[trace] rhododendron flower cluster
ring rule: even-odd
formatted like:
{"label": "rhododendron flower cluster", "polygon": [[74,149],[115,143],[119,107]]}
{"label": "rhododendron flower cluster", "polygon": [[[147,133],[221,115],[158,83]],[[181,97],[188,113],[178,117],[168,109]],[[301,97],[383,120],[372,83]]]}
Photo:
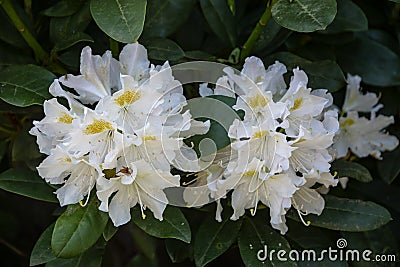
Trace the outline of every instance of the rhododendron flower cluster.
{"label": "rhododendron flower cluster", "polygon": [[108,51],[102,56],[93,55],[89,47],[84,48],[81,55],[80,76],[66,75],[54,81],[48,90],[55,97],[66,98],[68,106],[61,105],[56,98],[44,102],[45,117],[40,121],[35,121],[30,133],[36,136],[40,151],[48,156],[37,168],[39,173],[47,182],[61,186],[55,192],[61,206],[78,203],[86,205],[92,191],[100,201],[100,210],[108,213],[115,226],[123,225],[131,220],[130,209],[138,204],[144,220],[148,207],[157,219],[162,220],[164,211],[169,202],[165,189],[181,185],[180,176],[172,173],[173,168],[186,172],[195,172],[196,179],[183,190],[182,197],[187,207],[198,207],[213,200],[217,202],[216,220],[221,221],[223,208],[221,199],[230,196],[232,209],[231,220],[237,220],[249,209],[251,215],[255,215],[259,205],[269,207],[271,225],[283,234],[287,232],[285,215],[292,206],[306,225],[302,216],[311,213],[321,215],[325,205],[324,199],[320,194],[338,183],[330,169],[332,160],[346,156],[349,150],[359,157],[372,156],[379,158],[382,151],[395,149],[399,141],[381,130],[393,122],[393,117],[375,116],[380,106],[376,94],[360,94],[360,77],[349,75],[346,97],[341,113],[333,103],[333,96],[325,89],[309,88],[307,74],[298,68],[293,69],[293,74],[287,86],[283,75],[287,72],[286,66],[278,62],[266,68],[261,60],[255,57],[247,58],[240,73],[229,67],[224,68],[224,75],[218,79],[215,86],[200,84],[200,96],[222,95],[236,99],[234,110],[244,112],[244,119],[235,119],[229,128],[228,134],[232,144],[216,153],[213,163],[201,171],[194,148],[185,144],[185,138],[206,133],[211,125],[209,121],[201,122],[193,119],[189,109],[183,109],[187,104],[182,85],[174,76],[168,62],[160,66],[150,64],[145,47],[137,43],[125,45],[117,61]]}

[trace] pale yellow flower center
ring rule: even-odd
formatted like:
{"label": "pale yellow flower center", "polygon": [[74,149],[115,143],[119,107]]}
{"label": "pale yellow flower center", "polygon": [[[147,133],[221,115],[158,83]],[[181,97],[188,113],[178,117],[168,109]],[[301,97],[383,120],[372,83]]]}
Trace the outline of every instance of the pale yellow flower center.
{"label": "pale yellow flower center", "polygon": [[346,119],[342,122],[340,124],[341,127],[343,128],[353,125],[355,123],[353,119],[349,118],[347,119]]}
{"label": "pale yellow flower center", "polygon": [[152,141],[156,140],[156,137],[154,136],[143,136],[142,139],[144,141]]}
{"label": "pale yellow flower center", "polygon": [[257,171],[255,170],[250,170],[252,171],[248,171],[243,174],[243,176],[252,177],[256,175],[257,173]]}
{"label": "pale yellow flower center", "polygon": [[58,122],[66,124],[71,124],[74,119],[74,118],[65,112],[62,112],[60,117],[58,117]]}
{"label": "pale yellow flower center", "polygon": [[267,131],[259,131],[255,133],[254,133],[252,137],[255,138],[260,138],[264,137],[267,133]]}
{"label": "pale yellow flower center", "polygon": [[291,111],[296,110],[301,106],[303,102],[303,98],[301,96],[300,98],[296,98],[294,102],[293,107],[289,110]]}
{"label": "pale yellow flower center", "polygon": [[263,95],[262,94],[258,94],[249,99],[248,104],[249,102],[250,107],[255,108],[260,107],[264,107],[268,104],[269,100]]}
{"label": "pale yellow flower center", "polygon": [[123,107],[129,105],[135,102],[140,99],[141,96],[139,91],[128,90],[113,100],[113,101],[121,107]]}
{"label": "pale yellow flower center", "polygon": [[114,130],[111,123],[107,121],[100,119],[101,120],[95,119],[91,124],[87,125],[83,133],[87,135],[100,133],[107,130]]}

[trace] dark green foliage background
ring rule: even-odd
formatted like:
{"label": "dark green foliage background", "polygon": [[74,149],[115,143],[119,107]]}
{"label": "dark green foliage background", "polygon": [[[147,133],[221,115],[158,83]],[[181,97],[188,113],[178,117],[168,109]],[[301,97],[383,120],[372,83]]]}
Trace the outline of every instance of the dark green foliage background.
{"label": "dark green foliage background", "polygon": [[[27,133],[32,126],[32,121],[43,118],[41,103],[50,97],[48,87],[54,78],[69,73],[78,74],[80,50],[90,44],[95,54],[101,54],[110,49],[116,58],[123,44],[138,41],[146,46],[151,62],[156,63],[168,60],[173,64],[195,60],[218,61],[241,69],[244,56],[255,55],[261,58],[267,66],[277,60],[287,65],[289,70],[298,66],[306,71],[312,88],[326,88],[334,93],[336,104],[340,106],[343,99],[346,73],[357,74],[363,78],[363,89],[381,94],[381,101],[385,106],[381,112],[386,115],[394,115],[396,123],[388,130],[400,138],[400,1],[392,0],[119,0],[6,0],[0,2],[0,189],[0,266],[22,266],[44,264],[48,266],[203,266],[243,266],[297,266],[294,262],[267,262],[263,265],[256,259],[257,245],[265,241],[272,248],[323,249],[329,246],[336,247],[336,240],[341,237],[346,238],[350,248],[370,249],[378,254],[395,254],[399,261],[400,219],[400,149],[385,153],[383,162],[369,158],[334,162],[332,169],[342,176],[350,176],[347,189],[335,188],[326,199],[327,205],[323,215],[304,217],[312,222],[310,227],[303,226],[295,212],[289,211],[287,216],[289,231],[285,237],[270,228],[268,210],[260,208],[254,218],[248,214],[236,222],[226,220],[232,212],[225,201],[224,221],[219,223],[214,220],[215,203],[199,209],[168,207],[162,223],[148,215],[146,220],[141,220],[137,207],[132,210],[133,221],[119,229],[114,228],[105,214],[97,210],[98,202],[93,198],[87,207],[73,206],[60,208],[53,194],[55,189],[45,183],[37,174],[35,168],[44,157],[39,152],[34,138]],[[299,262],[298,266],[395,266],[397,263],[327,262],[316,263]],[[249,38],[260,18],[271,18],[255,39]],[[185,94],[189,99],[199,95],[192,87],[185,87]],[[82,240],[71,238],[72,233],[78,233]],[[21,21],[10,20],[10,16]],[[220,132],[209,136],[220,136]],[[265,11],[272,2],[272,7]]]}

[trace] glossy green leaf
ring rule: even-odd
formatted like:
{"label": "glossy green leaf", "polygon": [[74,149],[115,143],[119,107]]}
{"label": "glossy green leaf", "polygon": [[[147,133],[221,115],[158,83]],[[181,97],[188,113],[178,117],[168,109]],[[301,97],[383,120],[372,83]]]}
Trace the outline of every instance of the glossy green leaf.
{"label": "glossy green leaf", "polygon": [[331,60],[315,61],[313,62],[300,57],[289,52],[279,52],[266,58],[265,61],[266,64],[272,64],[276,59],[287,66],[288,70],[291,70],[297,67],[305,71],[309,79],[309,84],[308,84],[311,88],[318,89],[322,88],[327,89],[331,92],[334,92],[342,88],[346,83],[344,75],[341,69],[338,64]]}
{"label": "glossy green leaf", "polygon": [[120,42],[127,43],[132,43],[137,41],[143,30],[145,18],[147,0],[90,0],[90,7],[93,18],[101,30],[102,30],[110,37]]}
{"label": "glossy green leaf", "polygon": [[367,262],[363,260],[361,256],[359,261],[357,260],[352,261],[352,266],[357,267],[371,266],[374,267],[383,266],[388,267],[392,267],[398,266],[394,260],[399,258],[400,254],[397,240],[393,231],[387,226],[371,231],[364,232],[358,233],[342,232],[341,234],[343,238],[347,241],[346,249],[351,250],[356,250],[360,251],[360,255],[366,249],[373,251],[369,258],[374,259],[376,255],[386,255],[391,257],[390,261],[388,256],[387,261],[383,263],[375,262]]}
{"label": "glossy green leaf", "polygon": [[272,43],[282,28],[282,27],[273,20],[270,20],[263,30],[260,36],[257,40],[255,45],[253,49],[254,52],[259,52]]}
{"label": "glossy green leaf", "polygon": [[203,222],[197,232],[194,241],[194,259],[196,266],[204,266],[211,261],[221,255],[230,248],[232,244],[236,241],[237,234],[241,226],[242,221],[231,221],[228,217],[221,222],[217,222],[212,216],[208,216]]}
{"label": "glossy green leaf", "polygon": [[236,26],[234,16],[230,10],[226,0],[200,0],[201,7],[204,15],[210,27],[220,40],[221,41],[226,44],[233,48],[236,46],[237,33],[235,28]]}
{"label": "glossy green leaf", "polygon": [[54,253],[57,257],[66,258],[72,258],[81,254],[95,244],[104,231],[108,220],[108,214],[103,212],[98,209],[99,201],[93,198],[89,202],[85,207],[82,207],[78,204],[68,206],[67,210],[57,219],[52,237],[51,244]]}
{"label": "glossy green leaf", "polygon": [[80,9],[84,1],[80,0],[61,0],[51,7],[43,11],[43,14],[50,17],[63,17],[72,15]]}
{"label": "glossy green leaf", "polygon": [[139,266],[152,267],[157,267],[160,265],[158,265],[156,260],[151,260],[147,258],[142,254],[136,254],[125,267],[135,267]]}
{"label": "glossy green leaf", "polygon": [[91,21],[92,17],[91,17],[89,5],[89,0],[82,5],[82,6],[77,12],[70,16],[64,17],[55,17],[51,18],[50,23],[50,39],[55,46],[65,44],[67,39],[71,39],[71,35],[75,35],[80,32],[84,32],[87,27]]}
{"label": "glossy green leaf", "polygon": [[392,86],[400,84],[400,57],[387,47],[377,42],[365,37],[361,37],[356,39],[352,42],[337,48],[337,58],[338,62],[344,71],[354,75],[356,74],[361,76],[364,83],[379,86]]}
{"label": "glossy green leaf", "polygon": [[22,49],[16,48],[18,47],[13,47],[0,41],[0,69],[1,71],[1,67],[16,64],[14,65],[21,64],[33,64],[36,62],[35,61],[32,55],[30,55],[26,48]]}
{"label": "glossy green leaf", "polygon": [[54,223],[53,223],[43,232],[37,241],[31,253],[30,260],[30,266],[34,266],[46,263],[56,259],[56,257],[53,253],[51,247],[51,239],[54,227]]}
{"label": "glossy green leaf", "polygon": [[186,51],[185,53],[185,57],[189,59],[195,60],[210,61],[216,60],[215,59],[215,57],[205,52],[197,50],[193,51]]}
{"label": "glossy green leaf", "polygon": [[6,140],[1,140],[0,143],[0,162],[1,162],[6,154],[8,146],[8,142],[4,141]]}
{"label": "glossy green leaf", "polygon": [[167,250],[168,255],[173,263],[178,263],[190,258],[193,254],[193,247],[179,240],[173,239],[166,239],[165,242],[166,252]]}
{"label": "glossy green leaf", "polygon": [[383,155],[383,160],[379,161],[377,164],[377,168],[381,178],[384,181],[388,184],[391,184],[400,173],[400,166],[399,162],[400,156],[400,147],[398,147],[393,151],[389,152],[385,152]]}
{"label": "glossy green leaf", "polygon": [[190,244],[191,238],[191,232],[189,224],[180,209],[175,207],[168,206],[165,210],[163,214],[163,221],[160,221],[153,216],[152,212],[146,212],[146,218],[142,220],[142,216],[139,208],[137,207],[133,208],[131,213],[132,215],[132,220],[137,226],[150,235],[160,238],[174,238],[185,242]]}
{"label": "glossy green leaf", "polygon": [[70,35],[64,39],[57,42],[53,49],[55,51],[61,51],[71,47],[76,44],[80,42],[94,42],[94,41],[91,36],[85,33],[81,32],[77,32]]}
{"label": "glossy green leaf", "polygon": [[[385,208],[375,203],[369,201],[365,201],[336,197],[327,195],[325,198],[325,207],[321,215],[312,215],[304,216],[304,221],[310,221],[311,225],[334,230],[357,232],[372,230],[376,229],[387,223],[391,220],[391,215]],[[300,221],[297,213],[291,209],[288,213],[288,217],[295,220]]]}
{"label": "glossy green leaf", "polygon": [[336,0],[278,0],[272,7],[272,15],[275,21],[283,27],[299,32],[311,32],[325,29],[333,20],[337,11],[337,5]]}
{"label": "glossy green leaf", "polygon": [[[270,261],[267,254],[272,250],[276,251],[281,250],[290,251],[290,246],[286,239],[278,232],[270,227],[268,222],[265,217],[258,217],[256,218],[245,218],[238,236],[238,242],[240,254],[243,261],[247,267],[268,266],[297,266],[295,262],[289,261],[280,261],[275,257]],[[267,257],[265,261],[258,260],[258,256],[263,257]],[[261,249],[262,253],[258,253]]]}
{"label": "glossy green leaf", "polygon": [[47,184],[36,172],[25,169],[18,168],[20,169],[10,169],[0,174],[0,188],[7,191],[39,200],[50,202],[58,202],[53,192],[55,190]]}
{"label": "glossy green leaf", "polygon": [[117,233],[118,229],[119,228],[114,226],[112,221],[110,220],[108,221],[103,233],[103,239],[104,237],[105,241],[108,241]]}
{"label": "glossy green leaf", "polygon": [[[20,130],[12,144],[11,153],[11,158],[15,166],[19,166],[28,167],[32,170],[36,172],[36,168],[40,163],[44,159],[43,154],[40,153],[38,146],[36,142],[36,137],[28,133],[29,129],[25,126],[24,128]],[[32,126],[29,124],[29,128]]]}
{"label": "glossy green leaf", "polygon": [[168,60],[173,61],[179,60],[179,59],[183,58],[185,54],[183,50],[173,41],[169,39],[161,38],[153,38],[155,39],[150,39],[145,41],[144,43],[148,51],[148,57],[151,59],[159,60],[164,61]]}
{"label": "glossy green leaf", "polygon": [[348,177],[353,178],[361,182],[371,182],[373,179],[370,173],[367,168],[360,164],[355,162],[351,162],[343,160],[335,160],[331,165],[331,169],[332,171],[336,171],[338,173],[338,177]]}
{"label": "glossy green leaf", "polygon": [[102,264],[102,258],[104,253],[106,242],[103,240],[99,240],[97,243],[85,252],[78,256],[73,258],[67,259],[58,258],[54,260],[47,263],[44,267],[100,267]]}
{"label": "glossy green leaf", "polygon": [[137,246],[138,251],[144,255],[148,260],[155,261],[157,260],[156,254],[158,239],[148,234],[137,226],[136,224],[132,223],[129,225],[129,229],[132,237],[134,241]]}
{"label": "glossy green leaf", "polygon": [[51,96],[48,91],[49,86],[53,81],[56,78],[55,75],[43,68],[33,65],[13,65],[0,72],[0,98],[6,102],[15,106],[24,107],[36,104],[43,104],[44,100],[49,99]]}
{"label": "glossy green leaf", "polygon": [[146,9],[146,18],[144,26],[143,35],[144,38],[155,37],[166,37],[170,35],[176,31],[181,25],[187,21],[196,2],[193,0],[153,0],[149,1]]}
{"label": "glossy green leaf", "polygon": [[330,33],[337,33],[346,31],[350,31],[354,32],[359,31],[364,31],[368,29],[368,21],[364,13],[361,8],[356,5],[353,1],[349,0],[337,0],[337,14],[334,20],[327,28],[325,32]]}

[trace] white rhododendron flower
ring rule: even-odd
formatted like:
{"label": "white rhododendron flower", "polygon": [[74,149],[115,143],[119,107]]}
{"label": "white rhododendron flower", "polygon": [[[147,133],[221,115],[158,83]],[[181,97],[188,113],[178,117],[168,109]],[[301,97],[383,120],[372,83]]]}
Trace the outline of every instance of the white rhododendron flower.
{"label": "white rhododendron flower", "polygon": [[[235,220],[244,214],[246,209],[250,209],[253,216],[256,212],[259,201],[269,208],[271,218],[270,222],[272,226],[283,234],[287,231],[285,216],[287,210],[292,206],[298,210],[300,218],[303,214],[314,213],[320,214],[324,206],[324,202],[318,191],[311,188],[317,183],[327,186],[335,186],[337,182],[331,175],[332,182],[327,182],[331,162],[333,158],[330,152],[334,137],[339,127],[338,116],[335,110],[330,109],[333,102],[332,95],[323,89],[313,90],[307,87],[308,79],[304,71],[297,68],[293,70],[294,75],[287,90],[283,75],[286,71],[286,67],[282,63],[277,62],[266,69],[260,59],[254,57],[246,58],[245,63],[241,72],[237,73],[229,67],[224,70],[227,75],[219,79],[224,81],[225,89],[220,88],[222,83],[218,84],[214,90],[204,84],[200,87],[202,96],[217,94],[229,96],[237,95],[237,101],[233,108],[244,111],[244,120],[237,119],[233,121],[228,134],[232,141],[231,145],[234,156],[229,163],[224,165],[217,161],[208,170],[208,177],[213,177],[214,183],[208,186],[208,196],[215,196],[216,192],[232,190],[232,205],[234,212],[231,219]],[[187,194],[185,199],[189,203],[193,203],[193,196]],[[222,209],[218,206],[216,218],[220,219]],[[217,178],[213,174],[219,173],[223,167],[225,172]],[[220,168],[216,167],[221,164]]]}
{"label": "white rhododendron flower", "polygon": [[[370,93],[362,94],[360,86],[361,78],[357,76],[348,75],[348,85],[340,119],[340,130],[338,134],[337,139],[333,146],[337,151],[337,158],[341,158],[347,155],[349,150],[359,157],[366,157],[370,155],[377,159],[382,159],[381,152],[386,151],[390,151],[396,148],[400,141],[394,136],[392,136],[385,132],[384,129],[395,122],[393,116],[376,115],[376,112],[384,106],[378,103],[379,99],[375,93]],[[369,117],[363,116],[366,112]]]}
{"label": "white rhododendron flower", "polygon": [[[141,44],[126,44],[116,61],[108,50],[103,56],[93,55],[89,46],[82,49],[80,75],[67,74],[53,81],[48,91],[55,97],[65,98],[69,104],[65,106],[55,98],[44,101],[44,119],[35,121],[30,133],[36,137],[40,152],[47,156],[37,168],[39,175],[49,183],[60,187],[55,192],[61,206],[79,203],[84,206],[93,198],[100,200],[99,210],[107,213],[116,227],[131,221],[130,209],[139,206],[143,220],[148,210],[161,221],[167,205],[174,205],[177,199],[188,207],[199,207],[216,201],[216,221],[222,221],[223,199],[229,197],[233,212],[229,219],[238,220],[248,209],[254,217],[259,204],[269,208],[269,223],[283,235],[288,231],[285,215],[291,207],[297,211],[302,222],[307,225],[302,216],[312,213],[320,216],[325,206],[323,195],[339,182],[331,173],[331,162],[336,158],[346,157],[350,151],[359,157],[372,156],[381,160],[381,152],[394,149],[398,144],[398,139],[383,130],[394,122],[394,118],[375,114],[382,107],[375,93],[362,93],[360,89],[361,77],[349,75],[345,100],[341,111],[333,105],[333,96],[325,89],[309,88],[307,74],[299,68],[292,69],[293,74],[287,86],[284,77],[288,69],[278,61],[266,68],[260,58],[248,57],[240,72],[230,67],[223,68],[224,74],[216,79],[216,85],[200,84],[199,92],[202,97],[214,96],[233,100],[222,116],[231,111],[235,115],[223,125],[230,140],[230,144],[208,154],[199,146],[196,151],[192,136],[207,134],[211,121],[195,121],[191,115],[203,118],[198,111],[209,107],[199,102],[193,105],[185,99],[182,83],[175,78],[168,62],[155,66],[148,60],[147,51]],[[182,180],[176,173],[184,174],[189,180]],[[217,109],[210,106],[211,112],[218,113]],[[167,196],[167,191],[176,192]]]}
{"label": "white rhododendron flower", "polygon": [[[69,109],[58,103],[55,98],[44,102],[45,118],[35,123],[30,133],[36,136],[41,152],[49,155],[37,168],[40,175],[49,183],[62,185],[59,189],[55,192],[62,206],[77,203],[84,205],[89,201],[91,191],[96,190],[96,195],[101,202],[100,209],[109,213],[114,225],[118,226],[127,223],[130,219],[130,208],[139,205],[145,218],[144,209],[149,208],[157,219],[161,220],[168,201],[163,189],[180,186],[179,177],[171,174],[171,165],[177,162],[198,168],[195,160],[189,164],[182,154],[189,155],[197,155],[192,149],[184,144],[183,138],[197,134],[203,134],[208,131],[209,122],[197,122],[191,119],[190,111],[182,112],[182,108],[187,104],[181,83],[174,79],[168,62],[161,66],[151,65],[147,58],[147,51],[140,43],[125,45],[118,61],[112,58],[108,50],[102,57],[92,54],[90,47],[82,49],[80,75],[76,76],[68,74],[54,81],[48,90],[55,96],[67,98]],[[75,93],[64,90],[61,85],[74,89]]]}
{"label": "white rhododendron flower", "polygon": [[[142,212],[142,217],[145,218],[144,209],[149,208],[153,213],[155,218],[162,220],[162,215],[166,207],[168,200],[163,190],[165,188],[179,186],[179,176],[174,176],[168,171],[158,171],[156,174],[153,167],[149,163],[144,160],[131,162],[129,166],[122,169],[117,173],[115,178],[107,179],[103,177],[98,180],[97,187],[97,195],[101,203],[100,210],[108,212],[115,226],[119,226],[129,222],[131,218],[129,209],[138,204]],[[116,193],[109,202],[110,196],[116,192]]]}

